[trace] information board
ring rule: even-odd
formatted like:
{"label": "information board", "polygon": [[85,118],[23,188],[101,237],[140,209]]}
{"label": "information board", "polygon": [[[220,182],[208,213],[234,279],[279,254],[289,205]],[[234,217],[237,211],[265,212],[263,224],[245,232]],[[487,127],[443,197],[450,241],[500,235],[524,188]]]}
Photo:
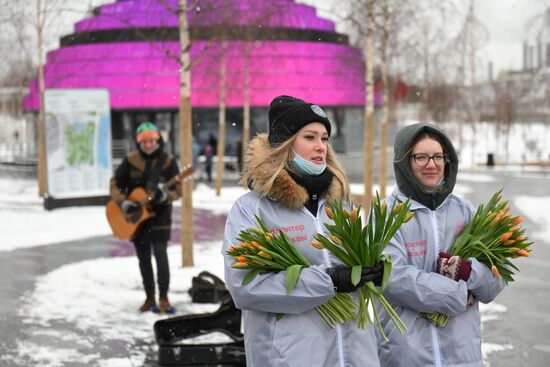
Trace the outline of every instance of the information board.
{"label": "information board", "polygon": [[47,171],[48,195],[57,198],[70,198],[109,195],[109,181],[112,174],[111,130],[109,94],[106,89],[46,89],[44,102],[45,112],[46,159]]}

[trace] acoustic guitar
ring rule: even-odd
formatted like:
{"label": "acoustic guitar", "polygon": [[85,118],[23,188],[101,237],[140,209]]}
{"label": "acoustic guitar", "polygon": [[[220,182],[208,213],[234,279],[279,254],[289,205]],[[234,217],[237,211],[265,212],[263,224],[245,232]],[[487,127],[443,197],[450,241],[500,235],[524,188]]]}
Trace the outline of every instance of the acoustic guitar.
{"label": "acoustic guitar", "polygon": [[[125,214],[121,208],[114,200],[110,200],[107,204],[106,209],[106,217],[113,233],[118,238],[124,240],[132,239],[139,230],[144,221],[154,216],[155,214],[151,207],[151,203],[154,198],[143,187],[136,188],[128,195],[127,200],[133,201],[139,203],[139,209],[131,213]],[[191,175],[194,171],[194,167],[188,167],[168,181],[164,184],[164,188],[168,189],[173,185]]]}

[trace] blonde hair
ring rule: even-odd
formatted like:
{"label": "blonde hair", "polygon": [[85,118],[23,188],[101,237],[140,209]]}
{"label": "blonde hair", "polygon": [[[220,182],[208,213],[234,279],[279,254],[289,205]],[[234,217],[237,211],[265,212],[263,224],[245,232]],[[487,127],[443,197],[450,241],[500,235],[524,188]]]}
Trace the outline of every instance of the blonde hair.
{"label": "blonde hair", "polygon": [[[252,177],[261,169],[259,166],[266,161],[270,161],[275,168],[270,178],[263,182],[254,181],[254,189],[259,192],[264,196],[271,192],[276,179],[284,168],[296,172],[292,167],[291,158],[292,145],[298,134],[294,134],[290,139],[275,147],[269,146],[269,149],[264,149],[260,150],[254,149],[253,145],[249,145],[245,155],[242,175],[240,183],[246,186],[252,181]],[[327,154],[326,158],[327,168],[340,183],[342,188],[342,199],[350,201],[350,186],[348,177],[338,160],[335,152],[330,143],[327,143]],[[259,134],[257,138],[261,138],[267,134]]]}

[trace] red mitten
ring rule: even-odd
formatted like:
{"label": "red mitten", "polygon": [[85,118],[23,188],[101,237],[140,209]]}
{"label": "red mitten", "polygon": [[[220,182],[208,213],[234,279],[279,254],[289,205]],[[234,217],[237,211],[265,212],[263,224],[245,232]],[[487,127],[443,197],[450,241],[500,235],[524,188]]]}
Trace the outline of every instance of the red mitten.
{"label": "red mitten", "polygon": [[471,271],[471,263],[467,261],[462,259],[458,256],[452,256],[451,254],[440,251],[436,266],[436,272],[449,278],[457,281],[462,280],[467,281],[470,275]]}

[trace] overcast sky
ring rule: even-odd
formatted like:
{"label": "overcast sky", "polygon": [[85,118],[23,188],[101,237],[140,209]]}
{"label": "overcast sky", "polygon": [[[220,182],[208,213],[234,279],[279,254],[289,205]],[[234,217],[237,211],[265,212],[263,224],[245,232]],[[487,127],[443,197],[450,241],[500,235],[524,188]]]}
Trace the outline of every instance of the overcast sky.
{"label": "overcast sky", "polygon": [[[479,22],[485,26],[489,34],[488,43],[480,50],[479,56],[484,67],[480,70],[481,78],[487,78],[488,63],[493,61],[494,75],[500,70],[517,70],[523,68],[523,42],[530,36],[534,46],[533,35],[535,26],[541,24],[535,21],[535,16],[543,13],[543,9],[550,9],[550,0],[476,0],[475,5],[475,14]],[[326,18],[337,19],[334,15],[338,10],[339,0],[300,0],[298,1],[318,7],[318,14]],[[465,0],[454,0],[457,6],[462,7],[465,13],[471,1]],[[550,42],[549,31],[547,29],[546,42]]]}
{"label": "overcast sky", "polygon": [[[477,9],[478,19],[488,28],[490,35],[490,40],[486,47],[482,50],[481,54],[487,62],[492,61],[497,69],[519,69],[523,67],[523,42],[527,39],[531,45],[535,46],[535,39],[534,35],[539,28],[540,22],[540,18],[535,17],[541,14],[544,8],[549,6],[549,2],[544,0],[482,0],[477,2]],[[546,33],[546,42],[550,43],[550,39]]]}

